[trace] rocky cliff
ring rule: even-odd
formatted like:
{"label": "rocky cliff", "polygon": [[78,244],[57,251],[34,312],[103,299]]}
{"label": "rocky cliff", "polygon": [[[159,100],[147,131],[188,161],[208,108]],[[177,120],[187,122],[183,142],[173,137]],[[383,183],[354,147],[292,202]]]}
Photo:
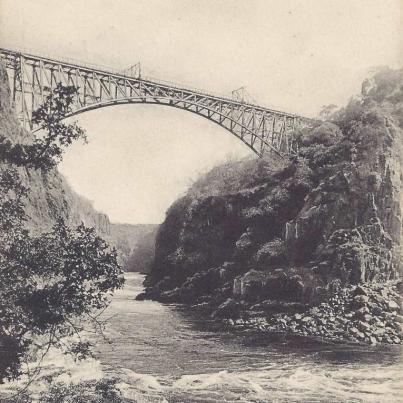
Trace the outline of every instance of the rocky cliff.
{"label": "rocky cliff", "polygon": [[[31,231],[38,232],[50,229],[58,218],[62,218],[72,226],[83,223],[87,226],[95,228],[99,235],[117,247],[123,265],[140,237],[149,231],[149,225],[112,224],[107,215],[96,211],[90,201],[74,192],[63,176],[55,169],[45,172],[39,169],[17,168],[24,183],[29,190],[27,197],[25,208],[28,220],[27,225]],[[0,62],[0,134],[5,136],[6,140],[15,143],[24,143],[32,141],[32,136],[20,127],[12,109],[8,79],[4,66]]]}
{"label": "rocky cliff", "polygon": [[146,231],[139,237],[137,242],[128,258],[124,267],[125,271],[134,272],[139,272],[145,274],[150,273],[152,265],[154,261],[155,255],[155,240],[158,227],[157,225],[147,227],[149,231]]}
{"label": "rocky cliff", "polygon": [[397,292],[402,272],[402,185],[403,71],[382,70],[363,85],[363,93],[324,122],[309,130],[303,130],[296,134],[299,146],[298,156],[286,160],[269,154],[265,159],[243,161],[218,167],[197,182],[188,193],[171,207],[157,235],[155,261],[146,282],[146,294],[139,297],[194,304],[216,317],[256,324],[270,331],[290,331],[302,334],[351,341],[397,343],[401,341],[400,325],[403,318],[398,312],[401,299]]}
{"label": "rocky cliff", "polygon": [[131,271],[144,273],[149,271],[150,262],[153,260],[154,254],[154,245],[155,235],[158,225],[156,224],[120,224],[112,223],[110,226],[110,231],[107,237],[118,249],[122,258],[123,267],[125,271]]}

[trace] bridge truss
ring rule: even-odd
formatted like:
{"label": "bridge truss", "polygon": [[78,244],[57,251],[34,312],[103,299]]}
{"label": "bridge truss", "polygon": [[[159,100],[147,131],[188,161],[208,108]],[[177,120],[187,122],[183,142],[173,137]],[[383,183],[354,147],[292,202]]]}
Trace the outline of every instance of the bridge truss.
{"label": "bridge truss", "polygon": [[294,152],[294,143],[293,134],[298,127],[310,125],[310,120],[296,115],[271,109],[248,103],[241,99],[225,97],[152,79],[148,79],[132,74],[132,70],[124,72],[120,72],[73,62],[57,60],[51,58],[0,48],[0,56],[7,69],[15,112],[23,127],[31,131],[36,129],[32,122],[32,111],[38,108],[59,83],[78,87],[79,95],[73,108],[73,115],[108,106],[124,104],[157,104],[170,106],[191,112],[215,122],[236,136],[260,156],[271,150],[281,154],[289,154]]}

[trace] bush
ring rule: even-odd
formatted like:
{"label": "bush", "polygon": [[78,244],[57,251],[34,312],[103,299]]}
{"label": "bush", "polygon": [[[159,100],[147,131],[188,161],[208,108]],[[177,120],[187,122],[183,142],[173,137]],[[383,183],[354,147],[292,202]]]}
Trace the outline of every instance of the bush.
{"label": "bush", "polygon": [[301,139],[301,146],[309,146],[313,144],[321,144],[327,146],[333,145],[342,140],[343,134],[338,126],[330,122],[325,122],[303,135]]}
{"label": "bush", "polygon": [[98,381],[89,381],[76,384],[66,385],[59,383],[52,385],[49,391],[42,393],[40,397],[40,402],[45,403],[53,403],[57,402],[64,403],[123,403],[124,401],[120,391],[116,386],[117,381],[112,379],[106,379]]}
{"label": "bush", "polygon": [[[111,294],[123,284],[122,270],[118,263],[116,250],[110,249],[106,242],[96,235],[95,230],[82,225],[72,230],[60,219],[51,231],[37,235],[30,234],[25,227],[24,199],[30,191],[23,186],[15,166],[41,168],[43,175],[60,160],[65,147],[84,135],[84,131],[74,123],[69,125],[62,123],[62,118],[71,111],[71,105],[77,92],[77,88],[58,85],[54,93],[47,97],[43,106],[33,113],[33,121],[46,130],[45,137],[35,139],[29,144],[11,144],[3,135],[0,139],[0,196],[0,381],[20,376],[20,365],[31,345],[36,341],[45,354],[51,346],[60,347],[60,339],[77,333],[83,329],[83,320],[90,320],[98,331],[103,324],[97,319],[98,313],[107,307]],[[66,344],[65,351],[80,360],[90,354],[89,343]]]}
{"label": "bush", "polygon": [[283,265],[287,263],[285,246],[283,241],[279,238],[275,238],[275,239],[267,243],[260,247],[255,256],[256,261],[259,267],[268,269],[275,268],[275,266],[279,266]]}

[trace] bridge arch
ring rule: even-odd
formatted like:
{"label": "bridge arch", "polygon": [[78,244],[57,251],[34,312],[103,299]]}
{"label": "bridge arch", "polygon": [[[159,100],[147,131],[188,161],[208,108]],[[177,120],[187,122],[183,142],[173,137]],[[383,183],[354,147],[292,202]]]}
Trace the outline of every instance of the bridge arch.
{"label": "bridge arch", "polygon": [[281,156],[283,155],[265,139],[257,136],[254,140],[254,132],[243,124],[229,117],[222,112],[214,110],[214,109],[189,101],[184,105],[176,99],[162,96],[157,97],[155,96],[151,98],[135,97],[98,102],[81,107],[76,108],[72,113],[65,116],[65,119],[90,111],[102,108],[114,106],[136,104],[144,104],[157,105],[171,107],[187,111],[202,117],[218,125],[228,131],[240,140],[255,153],[259,156],[262,156],[254,146],[255,141],[261,141],[260,149],[268,149]]}

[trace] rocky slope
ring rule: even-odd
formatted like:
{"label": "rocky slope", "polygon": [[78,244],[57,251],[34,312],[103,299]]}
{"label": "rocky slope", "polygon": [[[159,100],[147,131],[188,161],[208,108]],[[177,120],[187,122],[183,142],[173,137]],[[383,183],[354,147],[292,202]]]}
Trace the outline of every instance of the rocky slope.
{"label": "rocky slope", "polygon": [[[76,225],[83,223],[87,226],[95,228],[100,236],[107,240],[118,249],[123,265],[140,237],[149,232],[149,228],[155,227],[146,225],[112,224],[107,215],[96,211],[90,201],[74,192],[63,176],[55,168],[46,173],[37,169],[17,168],[24,183],[29,189],[25,208],[28,220],[27,225],[31,231],[38,232],[45,230],[49,230],[58,218],[62,218],[71,225]],[[17,143],[30,141],[32,137],[22,129],[15,117],[12,109],[8,79],[4,66],[0,62],[0,134],[5,136],[7,140]]]}
{"label": "rocky slope", "polygon": [[320,123],[314,128],[297,133],[299,148],[298,156],[288,160],[269,155],[265,159],[244,161],[217,167],[194,185],[187,194],[171,207],[157,234],[155,260],[151,272],[146,281],[146,294],[138,297],[193,304],[217,318],[257,325],[271,331],[285,331],[343,340],[395,343],[401,342],[401,297],[398,292],[402,270],[402,215],[403,208],[402,185],[403,71],[383,70],[365,83],[362,94],[332,116],[329,121]]}

